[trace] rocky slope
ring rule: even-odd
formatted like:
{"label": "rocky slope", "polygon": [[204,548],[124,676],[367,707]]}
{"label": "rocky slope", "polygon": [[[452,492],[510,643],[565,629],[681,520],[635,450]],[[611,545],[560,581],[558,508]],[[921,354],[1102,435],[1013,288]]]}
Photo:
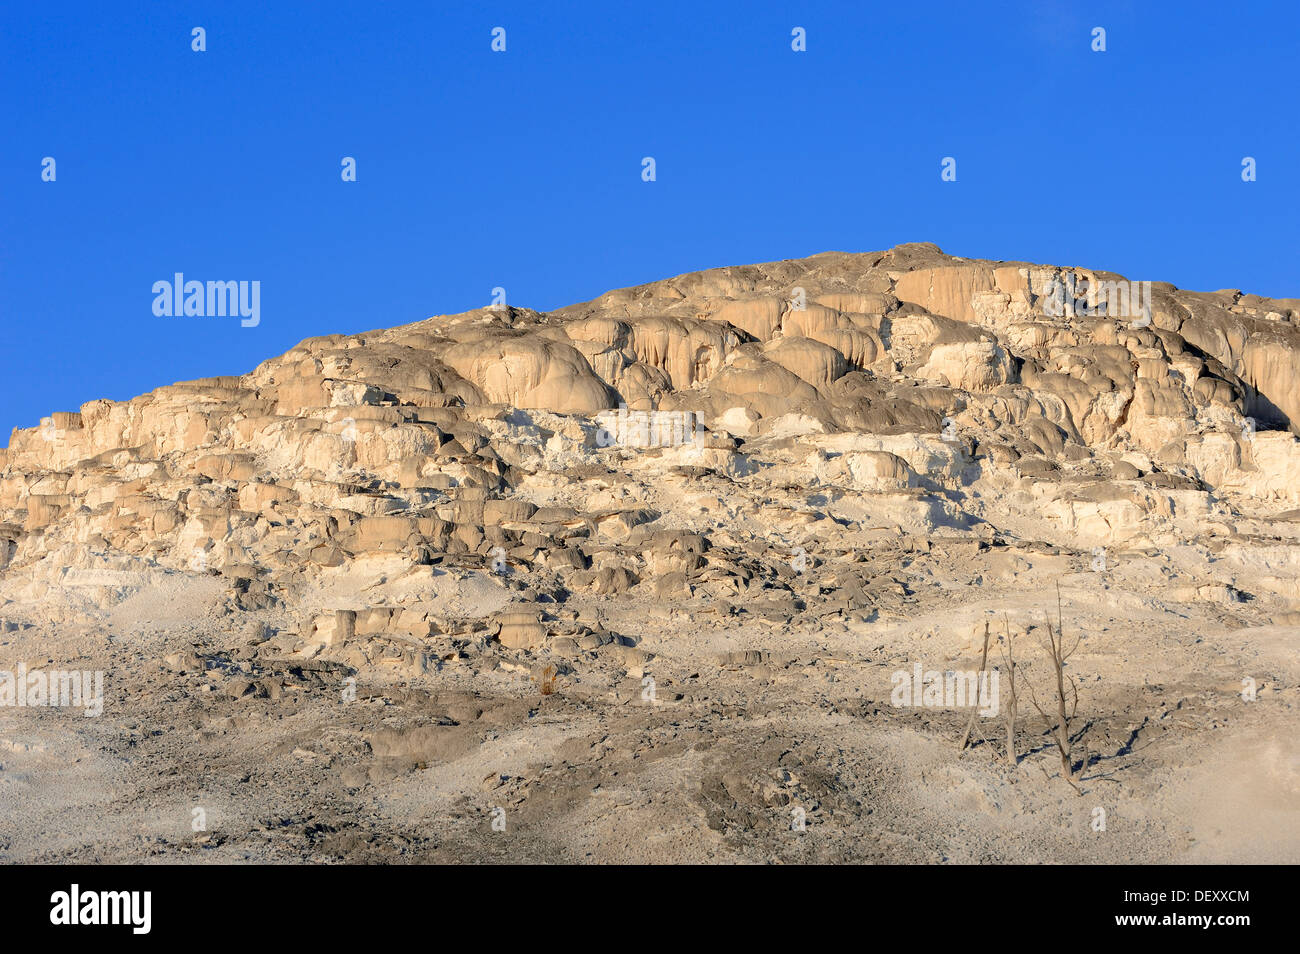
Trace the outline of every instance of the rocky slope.
{"label": "rocky slope", "polygon": [[[312,338],[244,375],[173,384],[127,402],[96,401],[13,434],[0,466],[0,662],[106,670],[106,716],[76,723],[59,710],[0,710],[0,734],[25,770],[0,791],[0,803],[44,834],[0,840],[0,858],[66,858],[207,851],[220,858],[453,858],[463,860],[1222,860],[1255,849],[1297,859],[1300,753],[1294,735],[1300,572],[1300,300],[1186,291],[1090,270],[953,258],[926,244],[713,270],[617,291],[552,313],[494,307],[368,333]],[[965,713],[890,706],[891,672],[977,665],[984,622],[1021,639],[1029,659],[1061,592],[1064,625],[1083,636],[1087,750],[1078,799],[1030,718],[1020,766],[954,748]],[[1249,820],[1233,804],[1202,818],[1224,760],[1253,780]],[[1117,805],[1128,836],[1093,838],[1089,811]],[[224,821],[196,836],[187,806],[208,803]],[[89,810],[101,823],[76,836],[67,820]],[[75,771],[56,756],[72,747],[86,754]],[[125,833],[108,816],[145,819]],[[57,774],[95,769],[95,782]],[[87,790],[113,792],[97,809]]]}

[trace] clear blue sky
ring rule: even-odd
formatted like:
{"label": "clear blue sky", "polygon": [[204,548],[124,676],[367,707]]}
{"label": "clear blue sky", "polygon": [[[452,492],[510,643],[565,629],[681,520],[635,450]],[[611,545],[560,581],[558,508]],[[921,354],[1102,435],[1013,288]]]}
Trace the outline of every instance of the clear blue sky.
{"label": "clear blue sky", "polygon": [[[384,327],[489,304],[492,287],[505,286],[510,303],[545,309],[591,298],[606,290],[705,268],[931,240],[957,255],[1087,265],[1200,290],[1234,287],[1277,297],[1300,296],[1299,5],[1293,2],[931,3],[552,3],[320,2],[228,3],[5,3],[0,19],[0,346],[4,356],[0,435],[96,397],[123,399],[181,379],[244,372],[308,336]],[[261,324],[244,329],[235,318],[155,318],[151,286],[178,271],[193,279],[261,281]],[[1258,181],[1241,182],[1241,157],[1256,157]],[[340,181],[342,157],[356,157],[358,182]],[[957,158],[957,182],[940,181],[942,157]],[[641,181],[641,157],[656,157],[657,182]],[[506,27],[506,53],[490,51],[492,27]],[[1107,29],[1107,52],[1090,50],[1092,27]],[[793,27],[807,29],[807,53],[790,50]],[[205,28],[207,52],[191,51],[192,27]],[[44,156],[56,158],[57,181],[40,180]]]}

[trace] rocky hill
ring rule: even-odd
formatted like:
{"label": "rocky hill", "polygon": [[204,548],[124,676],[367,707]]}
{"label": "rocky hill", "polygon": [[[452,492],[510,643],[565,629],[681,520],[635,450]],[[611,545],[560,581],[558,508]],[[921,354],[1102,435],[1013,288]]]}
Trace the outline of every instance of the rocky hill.
{"label": "rocky hill", "polygon": [[[543,860],[1179,860],[1263,850],[1297,861],[1300,749],[1280,727],[1295,717],[1300,580],[1300,305],[1229,290],[1201,293],[1082,268],[959,259],[921,245],[687,273],[547,313],[502,305],[361,334],[314,337],[244,375],[177,383],[125,402],[95,401],[12,434],[0,472],[0,660],[105,670],[107,707],[100,721],[0,711],[0,729],[38,778],[76,745],[85,758],[63,787],[0,795],[5,808],[60,832],[88,808],[83,788],[99,781],[148,832],[140,844],[111,824],[80,837],[0,839],[0,855],[27,859],[206,851],[223,860],[299,857]],[[1033,746],[1018,768],[954,747],[965,714],[890,707],[891,672],[976,665],[986,622],[1033,650],[1060,595],[1063,625],[1082,635],[1090,752],[1087,807]],[[1226,765],[1255,787],[1256,812],[1226,822],[1203,798]],[[1090,839],[1086,818],[1095,802],[1118,808],[1128,835]],[[209,804],[222,822],[197,841],[188,827],[190,804]],[[267,785],[295,794],[293,813],[268,803]],[[489,823],[497,809],[510,818],[508,841]],[[791,831],[791,807],[806,812],[807,828]],[[1245,678],[1263,694],[1243,700]]]}

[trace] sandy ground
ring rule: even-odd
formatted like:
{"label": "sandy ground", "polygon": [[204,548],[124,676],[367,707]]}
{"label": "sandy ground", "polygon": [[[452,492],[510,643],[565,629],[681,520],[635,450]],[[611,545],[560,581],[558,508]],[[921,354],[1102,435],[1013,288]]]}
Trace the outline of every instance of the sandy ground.
{"label": "sandy ground", "polygon": [[[1249,611],[1173,603],[1140,581],[1157,576],[1137,554],[1109,573],[1090,572],[1085,558],[994,548],[950,554],[937,547],[904,558],[912,594],[898,597],[898,613],[765,620],[712,601],[591,601],[576,608],[638,644],[581,655],[542,694],[535,655],[486,643],[424,675],[359,673],[351,699],[344,671],[326,662],[279,658],[272,642],[249,645],[249,613],[229,613],[215,577],[178,575],[121,603],[99,625],[59,629],[38,623],[0,636],[7,657],[54,663],[43,647],[59,644],[61,666],[106,671],[106,712],[93,719],[74,709],[0,709],[0,857],[10,862],[891,862],[895,863],[1084,862],[1294,862],[1300,859],[1300,740],[1297,736],[1297,627],[1249,625]],[[1068,783],[1040,720],[1023,711],[1018,765],[1006,764],[1001,719],[979,720],[976,745],[959,754],[965,712],[891,705],[891,674],[921,660],[938,668],[975,658],[980,620],[1055,618],[1059,583],[1066,633],[1084,637],[1071,666],[1081,681],[1075,757],[1091,762]],[[483,573],[439,574],[447,601],[473,594],[489,612],[499,582]],[[272,675],[280,691],[233,696],[230,686]],[[180,673],[162,658],[188,646],[203,665]],[[1047,680],[1039,650],[1025,642],[1029,678]],[[900,555],[884,547],[865,561],[899,568]],[[1240,695],[1247,675],[1259,685],[1253,702]],[[914,582],[931,571],[949,582],[923,587]]]}

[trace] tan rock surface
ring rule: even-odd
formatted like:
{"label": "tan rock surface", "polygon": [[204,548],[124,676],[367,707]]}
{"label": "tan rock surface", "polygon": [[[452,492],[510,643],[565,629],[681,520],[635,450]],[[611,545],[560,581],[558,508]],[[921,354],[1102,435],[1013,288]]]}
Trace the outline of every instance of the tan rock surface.
{"label": "tan rock surface", "polygon": [[[0,463],[0,671],[29,660],[103,669],[110,689],[104,717],[85,721],[72,788],[0,788],[0,812],[65,834],[54,842],[0,835],[0,859],[129,858],[141,825],[160,853],[203,851],[220,860],[320,857],[479,860],[501,857],[487,813],[506,805],[515,860],[1063,860],[1300,859],[1300,824],[1293,799],[1267,798],[1274,827],[1219,836],[1222,805],[1202,817],[1189,808],[1216,764],[1258,780],[1263,792],[1296,785],[1294,718],[1300,674],[1300,302],[1151,284],[1149,315],[1115,315],[1082,297],[1057,310],[1050,289],[1076,276],[1112,293],[1124,277],[1078,268],[954,259],[931,245],[714,269],[609,293],[547,314],[516,308],[484,309],[361,334],[313,337],[243,375],[181,382],[123,402],[98,400],[13,433]],[[1110,840],[1091,838],[1076,795],[1041,751],[1012,767],[952,747],[965,713],[891,707],[891,672],[968,665],[984,620],[1006,621],[1033,642],[1060,586],[1067,626],[1084,635],[1091,745],[1121,781],[1080,783],[1132,826]],[[49,772],[68,724],[0,708],[0,737],[25,746],[13,772]],[[333,834],[265,831],[263,781],[322,811]],[[187,806],[210,801],[221,837],[193,848]],[[87,791],[113,776],[135,827],[114,821]],[[190,779],[206,759],[225,767],[183,791],[155,785],[173,767]],[[115,768],[128,748],[163,768]],[[1244,678],[1263,686],[1257,702],[1240,698]],[[791,833],[791,808],[805,810],[808,830]],[[1165,743],[1138,753],[1133,736]]]}

